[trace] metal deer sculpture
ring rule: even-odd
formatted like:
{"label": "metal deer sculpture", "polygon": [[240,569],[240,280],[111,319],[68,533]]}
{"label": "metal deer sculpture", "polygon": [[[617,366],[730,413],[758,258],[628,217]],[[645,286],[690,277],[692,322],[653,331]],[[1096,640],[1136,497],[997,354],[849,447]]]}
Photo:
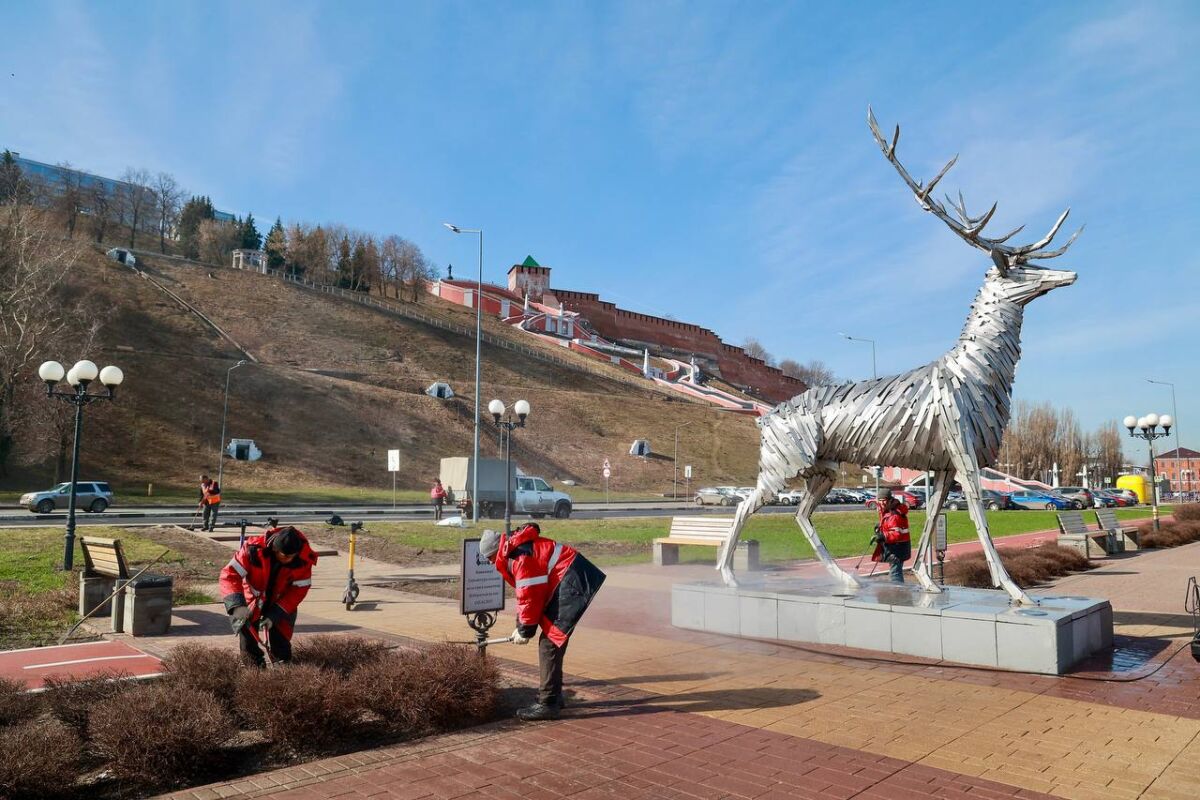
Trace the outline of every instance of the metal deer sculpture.
{"label": "metal deer sculpture", "polygon": [[954,214],[932,196],[933,189],[957,160],[957,155],[927,184],[914,180],[896,157],[899,127],[889,143],[881,133],[870,109],[867,120],[877,143],[924,210],[932,213],[968,244],[987,253],[992,261],[956,345],[936,361],[902,374],[830,387],[815,387],[778,406],[759,420],[761,445],[757,486],[739,506],[717,562],[727,585],[737,586],[731,566],[738,538],[749,516],[780,492],[797,475],[805,480],[795,519],[823,565],[834,576],[852,586],[860,582],[834,563],[811,521],[811,515],[833,485],[839,462],[888,465],[935,472],[926,523],[917,547],[914,572],[921,586],[930,593],[940,591],[927,572],[923,558],[937,517],[955,474],[961,483],[995,586],[1005,589],[1017,604],[1032,601],[1010,578],[999,559],[989,533],[980,486],[980,469],[995,464],[1003,432],[1009,420],[1012,385],[1020,352],[1020,331],[1026,304],[1056,288],[1074,283],[1075,272],[1046,269],[1030,262],[1062,255],[1083,229],[1057,250],[1046,250],[1068,216],[1066,210],[1043,239],[1021,247],[1005,244],[1020,228],[994,239],[982,235],[997,206],[978,217],[969,216],[960,193],[957,203],[947,198]]}

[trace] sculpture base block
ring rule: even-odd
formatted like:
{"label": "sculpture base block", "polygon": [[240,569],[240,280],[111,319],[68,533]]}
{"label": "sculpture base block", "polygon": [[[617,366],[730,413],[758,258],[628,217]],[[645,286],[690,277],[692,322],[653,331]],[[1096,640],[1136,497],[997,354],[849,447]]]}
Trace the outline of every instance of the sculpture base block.
{"label": "sculpture base block", "polygon": [[1038,607],[1012,606],[1005,591],[948,587],[940,594],[925,593],[915,584],[872,583],[853,590],[836,583],[767,576],[730,589],[718,581],[677,584],[672,587],[672,624],[679,628],[760,639],[835,645],[1002,669],[1060,675],[1093,653],[1112,648],[1113,614],[1109,601],[1073,596],[1035,596]]}

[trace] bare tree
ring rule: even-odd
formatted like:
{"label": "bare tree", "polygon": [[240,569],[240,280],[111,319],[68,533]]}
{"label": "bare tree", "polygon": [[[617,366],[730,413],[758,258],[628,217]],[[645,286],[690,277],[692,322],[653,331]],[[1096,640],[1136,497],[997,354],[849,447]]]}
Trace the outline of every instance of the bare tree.
{"label": "bare tree", "polygon": [[785,359],[780,361],[778,366],[785,375],[802,381],[809,386],[837,385],[838,381],[831,369],[821,360],[810,360],[808,364],[803,365],[792,359]]}
{"label": "bare tree", "polygon": [[774,358],[756,338],[752,337],[747,337],[743,343],[742,348],[746,354],[754,358],[761,360],[770,366],[774,366]]}
{"label": "bare tree", "polygon": [[1120,429],[1115,421],[1110,421],[1103,424],[1095,433],[1095,451],[1094,462],[1102,477],[1110,477],[1114,482],[1121,471],[1124,461],[1122,446],[1123,441]]}
{"label": "bare tree", "polygon": [[96,243],[102,243],[114,218],[115,205],[113,196],[103,183],[97,182],[87,188],[85,195],[87,209]]}
{"label": "bare tree", "polygon": [[151,176],[148,170],[140,168],[127,168],[123,174],[117,192],[118,211],[121,222],[129,228],[129,247],[133,249],[136,245],[136,236],[145,226],[154,204],[154,196],[150,186]]}
{"label": "bare tree", "polygon": [[240,247],[241,241],[241,231],[239,226],[231,222],[212,220],[203,220],[200,224],[198,232],[198,247],[201,260],[214,264],[223,265],[230,265],[232,251]]}
{"label": "bare tree", "polygon": [[80,175],[68,161],[57,164],[61,177],[57,187],[46,187],[47,191],[51,192],[53,198],[50,205],[60,217],[69,236],[74,236],[80,215],[85,205],[85,194],[82,184]]}
{"label": "bare tree", "polygon": [[166,254],[166,239],[173,238],[185,194],[172,175],[160,171],[155,177],[152,184],[153,200],[153,214],[160,241],[160,252]]}
{"label": "bare tree", "polygon": [[47,351],[54,339],[66,329],[74,311],[61,293],[63,280],[82,255],[77,245],[50,232],[40,212],[26,206],[9,204],[0,207],[0,475],[5,474],[5,465],[13,449],[15,424],[19,416],[15,404],[18,382],[34,378],[29,369],[35,357]]}

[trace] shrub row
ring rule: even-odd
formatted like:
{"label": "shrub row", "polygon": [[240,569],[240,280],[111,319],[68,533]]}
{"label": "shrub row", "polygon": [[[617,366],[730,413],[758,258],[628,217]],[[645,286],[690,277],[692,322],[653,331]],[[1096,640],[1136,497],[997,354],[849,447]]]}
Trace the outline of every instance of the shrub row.
{"label": "shrub row", "polygon": [[1173,513],[1175,521],[1200,521],[1200,503],[1193,503],[1174,506]]}
{"label": "shrub row", "polygon": [[50,678],[42,695],[25,695],[20,684],[0,679],[0,798],[50,797],[70,789],[83,769],[103,766],[124,784],[143,790],[165,789],[216,777],[226,749],[243,731],[259,731],[287,757],[340,750],[379,737],[409,736],[452,729],[489,720],[496,710],[499,677],[491,662],[478,656],[474,647],[447,645],[394,652],[379,642],[348,636],[321,636],[297,641],[294,663],[267,670],[245,668],[235,652],[181,644],[164,661],[164,676],[157,682],[137,682],[115,672],[75,681]]}
{"label": "shrub row", "polygon": [[[1075,550],[1053,544],[1042,544],[1034,547],[1016,550],[1007,548],[998,550],[1002,564],[1017,585],[1026,588],[1072,572],[1089,569],[1091,565],[1087,558]],[[977,588],[993,588],[990,573],[984,554],[980,552],[956,558],[945,564],[945,583]]]}
{"label": "shrub row", "polygon": [[[1147,548],[1162,548],[1179,546],[1200,540],[1200,519],[1186,519],[1180,520],[1178,509],[1175,513],[1176,521],[1160,523],[1160,531],[1155,531],[1148,525],[1140,527],[1139,538],[1139,546]],[[1192,505],[1181,508],[1195,508],[1198,506]]]}

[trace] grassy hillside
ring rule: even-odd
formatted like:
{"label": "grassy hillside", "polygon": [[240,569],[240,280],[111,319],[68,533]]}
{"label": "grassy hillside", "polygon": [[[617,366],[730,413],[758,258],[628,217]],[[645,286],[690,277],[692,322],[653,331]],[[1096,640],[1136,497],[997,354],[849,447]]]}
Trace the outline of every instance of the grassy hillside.
{"label": "grassy hillside", "polygon": [[[328,487],[389,489],[386,449],[401,449],[400,488],[422,489],[436,474],[440,457],[470,453],[475,345],[472,338],[253,273],[162,259],[148,261],[148,274],[212,320],[258,361],[231,373],[227,437],[254,438],[266,455],[257,463],[226,461],[226,489],[289,492]],[[753,420],[676,398],[638,379],[488,320],[487,331],[579,365],[575,370],[484,343],[482,398],[527,399],[534,408],[527,428],[518,432],[513,456],[522,468],[552,480],[573,479],[586,488],[603,490],[600,465],[606,457],[613,465],[612,489],[618,493],[670,491],[674,426],[689,423],[680,432],[680,464],[693,463],[696,483],[746,483],[754,474],[758,436]],[[73,279],[102,308],[111,309],[101,334],[102,352],[90,354],[98,364],[118,363],[127,375],[117,403],[91,405],[86,414],[82,477],[104,477],[130,491],[153,481],[158,491],[192,484],[201,470],[215,470],[226,370],[244,355],[211,327],[133,271],[95,255],[80,265]],[[19,487],[49,478],[53,453],[26,453]],[[463,325],[474,324],[470,312],[435,300],[419,305],[420,312]],[[459,396],[449,401],[430,398],[422,390],[434,380],[446,380]],[[644,460],[626,455],[634,438],[648,438],[658,455]],[[497,432],[485,413],[483,454],[497,455]]]}

